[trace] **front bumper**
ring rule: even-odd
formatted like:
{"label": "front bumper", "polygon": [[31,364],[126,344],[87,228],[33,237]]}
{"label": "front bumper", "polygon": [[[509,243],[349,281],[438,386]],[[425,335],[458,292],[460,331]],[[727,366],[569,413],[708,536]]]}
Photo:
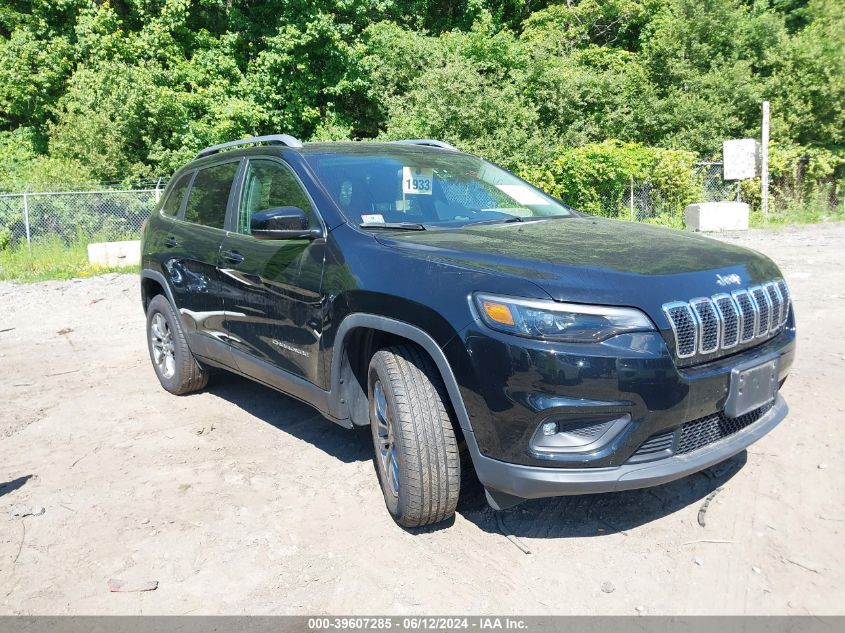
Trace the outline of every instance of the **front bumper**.
{"label": "front bumper", "polygon": [[[597,344],[553,344],[517,337],[469,326],[444,349],[458,380],[469,420],[462,428],[473,433],[480,455],[503,462],[554,469],[610,468],[624,465],[630,461],[647,461],[636,452],[654,435],[726,410],[733,370],[772,358],[778,358],[778,383],[786,380],[795,354],[795,332],[792,320],[782,332],[755,347],[706,363],[684,368],[677,367],[660,333],[636,333],[618,336]],[[619,432],[593,436],[596,441],[577,449],[556,450],[536,440],[539,427],[547,421],[557,422],[562,432],[574,428],[588,431],[588,427],[612,422],[622,418],[630,420]]]}
{"label": "front bumper", "polygon": [[[452,342],[452,365],[459,368],[458,378],[467,416],[461,425],[475,468],[493,506],[503,508],[531,498],[610,492],[658,485],[703,470],[738,453],[774,428],[787,415],[787,405],[779,394],[773,403],[735,419],[725,415],[733,371],[777,359],[775,379],[781,384],[787,377],[795,354],[794,319],[791,315],[784,331],[752,348],[703,364],[679,369],[658,333],[621,335],[595,345],[553,345],[496,333],[471,326]],[[567,448],[554,448],[536,441],[539,429],[549,420],[558,422],[558,433],[567,433]],[[607,427],[578,445],[567,429],[590,430],[591,425]],[[468,365],[460,366],[461,357],[470,359]]]}
{"label": "front bumper", "polygon": [[550,468],[503,462],[480,454],[473,433],[465,434],[478,477],[488,491],[488,498],[493,506],[503,509],[524,499],[620,491],[663,484],[705,469],[740,452],[769,432],[785,418],[789,409],[782,396],[778,395],[772,407],[754,423],[728,437],[687,454],[669,457],[652,462],[628,464],[605,468]]}

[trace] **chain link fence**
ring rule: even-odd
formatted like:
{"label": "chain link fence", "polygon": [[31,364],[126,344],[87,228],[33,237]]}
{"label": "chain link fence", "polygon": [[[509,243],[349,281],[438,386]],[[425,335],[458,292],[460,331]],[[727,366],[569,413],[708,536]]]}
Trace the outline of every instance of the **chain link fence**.
{"label": "chain link fence", "polygon": [[[67,244],[76,241],[111,241],[139,239],[141,228],[158,201],[166,183],[163,178],[132,189],[100,186],[97,190],[9,193],[0,194],[0,248],[31,243],[45,238],[61,240]],[[721,162],[698,162],[684,201],[665,192],[653,182],[632,177],[624,181],[597,183],[580,191],[581,199],[573,202],[581,210],[609,217],[639,221],[662,220],[677,224],[682,223],[683,207],[689,202],[704,202],[738,200],[740,195],[740,182],[723,180]],[[834,191],[831,205],[838,204]],[[773,195],[780,191],[776,184]]]}
{"label": "chain link fence", "polygon": [[675,218],[680,222],[686,202],[706,202],[733,201],[739,199],[740,186],[738,181],[727,181],[722,178],[722,162],[702,162],[696,164],[692,182],[688,191],[692,193],[691,200],[679,200],[677,196],[667,195],[661,188],[651,181],[630,177],[624,185],[617,182],[609,182],[594,185],[590,190],[582,192],[582,204],[584,210],[606,216],[635,221],[645,221],[656,218]]}
{"label": "chain link fence", "polygon": [[99,241],[111,241],[139,239],[142,226],[158,201],[164,186],[162,181],[156,188],[126,189],[105,189],[88,191],[32,192],[0,194],[0,241],[13,245],[24,242],[29,243],[47,238],[61,240],[68,244],[76,240]]}
{"label": "chain link fence", "polygon": [[[93,190],[10,193],[0,194],[0,243],[14,245],[24,242],[28,243],[47,237],[61,240],[67,243],[82,239],[89,241],[112,241],[138,239],[142,225],[158,201],[166,183],[160,179],[154,186],[134,189],[104,188]],[[600,209],[602,215],[640,221],[663,216],[681,216],[683,205],[672,199],[667,199],[663,192],[651,182],[630,178],[625,186],[608,183],[598,185],[586,193],[586,210],[595,211]],[[737,197],[738,183],[721,180],[721,163],[699,163],[696,176],[701,180],[701,201],[733,200]]]}
{"label": "chain link fence", "polygon": [[702,197],[701,202],[709,202],[732,201],[739,200],[740,192],[740,181],[727,181],[723,179],[723,162],[701,162],[696,164],[697,177],[701,179],[702,189]]}
{"label": "chain link fence", "polygon": [[667,195],[651,181],[629,178],[628,183],[623,185],[612,182],[598,184],[581,193],[580,210],[608,217],[638,221],[643,221],[664,216],[681,216],[684,204]]}

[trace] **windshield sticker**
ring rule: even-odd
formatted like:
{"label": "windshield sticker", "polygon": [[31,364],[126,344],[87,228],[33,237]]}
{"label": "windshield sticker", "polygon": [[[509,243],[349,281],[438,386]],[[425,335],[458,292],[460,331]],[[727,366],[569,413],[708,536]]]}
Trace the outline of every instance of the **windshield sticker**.
{"label": "windshield sticker", "polygon": [[504,193],[520,204],[525,205],[546,205],[550,203],[536,192],[524,185],[520,184],[499,184],[495,186]]}
{"label": "windshield sticker", "polygon": [[381,224],[385,223],[384,219],[382,214],[362,214],[361,217],[362,222],[366,224]]}
{"label": "windshield sticker", "polygon": [[402,194],[425,195],[431,195],[433,183],[433,168],[426,168],[403,166]]}

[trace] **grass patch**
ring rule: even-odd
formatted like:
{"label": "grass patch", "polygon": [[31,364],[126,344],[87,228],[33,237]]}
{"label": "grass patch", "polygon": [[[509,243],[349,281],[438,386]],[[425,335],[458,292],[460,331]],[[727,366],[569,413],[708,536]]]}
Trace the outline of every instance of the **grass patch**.
{"label": "grass patch", "polygon": [[772,210],[766,218],[760,210],[753,210],[750,215],[749,222],[751,227],[761,228],[805,224],[812,224],[841,221],[845,220],[845,210],[839,205],[836,210],[831,210],[828,205],[818,204],[808,204],[806,205],[789,207]]}
{"label": "grass patch", "polygon": [[639,222],[676,229],[684,229],[683,213],[677,214],[662,213],[652,217],[644,218]]}
{"label": "grass patch", "polygon": [[0,249],[0,281],[34,282],[48,280],[59,280],[95,276],[110,272],[132,273],[137,272],[136,266],[116,267],[93,266],[89,264],[87,250],[88,243],[96,240],[79,238],[70,243],[58,238],[41,238],[33,241],[31,255],[25,241]]}
{"label": "grass patch", "polygon": [[[834,209],[831,209],[826,199],[799,203],[795,203],[770,209],[770,214],[766,218],[759,209],[751,209],[748,225],[752,228],[776,228],[790,225],[817,224],[832,222],[845,221],[845,209],[841,204]],[[684,229],[683,211],[675,213],[663,213],[640,220],[640,222],[678,229]]]}

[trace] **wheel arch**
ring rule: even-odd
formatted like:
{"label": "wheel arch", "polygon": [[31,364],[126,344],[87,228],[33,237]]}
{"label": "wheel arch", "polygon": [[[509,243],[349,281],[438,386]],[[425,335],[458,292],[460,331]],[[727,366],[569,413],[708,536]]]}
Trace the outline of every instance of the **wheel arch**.
{"label": "wheel arch", "polygon": [[161,294],[165,295],[175,310],[176,305],[172,291],[163,274],[152,270],[141,270],[141,297],[143,310],[146,312],[150,302],[154,296]]}
{"label": "wheel arch", "polygon": [[[470,421],[454,374],[443,350],[429,334],[417,326],[395,319],[374,314],[356,313],[344,318],[336,334],[331,370],[331,404],[333,416],[340,418],[349,417],[354,424],[369,424],[366,395],[361,399],[363,386],[359,383],[361,363],[369,363],[369,357],[374,351],[393,343],[410,342],[418,345],[432,358],[442,379],[463,435],[472,432]],[[349,356],[354,350],[354,356]]]}

